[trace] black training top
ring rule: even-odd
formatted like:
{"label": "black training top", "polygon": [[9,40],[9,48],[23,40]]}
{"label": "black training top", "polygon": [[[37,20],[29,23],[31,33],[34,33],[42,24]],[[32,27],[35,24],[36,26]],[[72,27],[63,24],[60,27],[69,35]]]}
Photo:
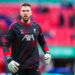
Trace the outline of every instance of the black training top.
{"label": "black training top", "polygon": [[[12,59],[16,61],[20,64],[20,68],[26,69],[30,68],[31,69],[35,67],[38,67],[39,65],[39,59],[38,46],[38,42],[42,48],[43,51],[45,52],[49,51],[44,38],[43,35],[43,34],[40,27],[37,23],[33,22],[32,22],[28,24],[21,22],[23,21],[19,21],[11,25],[6,35],[5,36],[5,40],[6,40],[3,44],[3,48],[5,57],[10,56],[9,47],[11,44],[11,55]],[[6,60],[9,62],[8,60],[10,59]]]}

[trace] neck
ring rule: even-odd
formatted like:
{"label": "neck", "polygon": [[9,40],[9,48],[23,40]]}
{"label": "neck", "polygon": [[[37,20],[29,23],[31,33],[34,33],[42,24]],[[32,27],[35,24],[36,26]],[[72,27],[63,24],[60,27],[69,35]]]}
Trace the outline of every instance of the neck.
{"label": "neck", "polygon": [[24,21],[23,19],[20,20],[24,23],[30,23],[30,18],[28,21]]}
{"label": "neck", "polygon": [[32,25],[31,21],[28,21],[26,22],[21,19],[20,22],[25,25]]}

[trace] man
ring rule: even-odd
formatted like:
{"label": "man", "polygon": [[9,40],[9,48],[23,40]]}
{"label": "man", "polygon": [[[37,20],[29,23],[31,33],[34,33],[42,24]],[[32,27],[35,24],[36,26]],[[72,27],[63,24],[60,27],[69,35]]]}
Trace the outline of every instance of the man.
{"label": "man", "polygon": [[[40,27],[37,23],[33,22],[30,21],[30,16],[32,15],[31,6],[30,4],[26,3],[22,4],[21,7],[20,16],[21,14],[21,20],[15,23],[10,26],[8,31],[6,35],[5,34],[5,39],[6,41],[3,46],[4,54],[6,58],[8,63],[8,67],[9,69],[13,74],[14,75],[40,75],[40,72],[38,68],[39,66],[39,58],[38,47],[38,43],[40,44],[45,54],[45,61],[47,65],[50,62],[51,56],[47,47],[46,43],[44,39],[43,34]],[[11,54],[10,56],[9,47],[11,44]]]}

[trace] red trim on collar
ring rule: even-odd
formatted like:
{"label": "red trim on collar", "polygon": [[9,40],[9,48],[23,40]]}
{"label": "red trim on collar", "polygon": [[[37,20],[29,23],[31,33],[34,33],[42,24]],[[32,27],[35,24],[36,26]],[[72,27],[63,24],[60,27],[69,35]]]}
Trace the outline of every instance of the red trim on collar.
{"label": "red trim on collar", "polygon": [[30,23],[24,23],[24,22],[20,20],[21,23],[25,25],[32,25],[31,21]]}

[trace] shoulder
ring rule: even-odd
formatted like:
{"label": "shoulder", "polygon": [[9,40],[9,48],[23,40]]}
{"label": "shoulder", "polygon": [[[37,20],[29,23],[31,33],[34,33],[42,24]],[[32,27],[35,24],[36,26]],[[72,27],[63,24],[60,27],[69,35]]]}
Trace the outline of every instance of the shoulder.
{"label": "shoulder", "polygon": [[12,23],[9,27],[9,31],[10,30],[15,27],[17,26],[18,22],[16,22]]}
{"label": "shoulder", "polygon": [[32,20],[32,24],[35,26],[39,27],[41,26],[37,23],[33,21]]}

